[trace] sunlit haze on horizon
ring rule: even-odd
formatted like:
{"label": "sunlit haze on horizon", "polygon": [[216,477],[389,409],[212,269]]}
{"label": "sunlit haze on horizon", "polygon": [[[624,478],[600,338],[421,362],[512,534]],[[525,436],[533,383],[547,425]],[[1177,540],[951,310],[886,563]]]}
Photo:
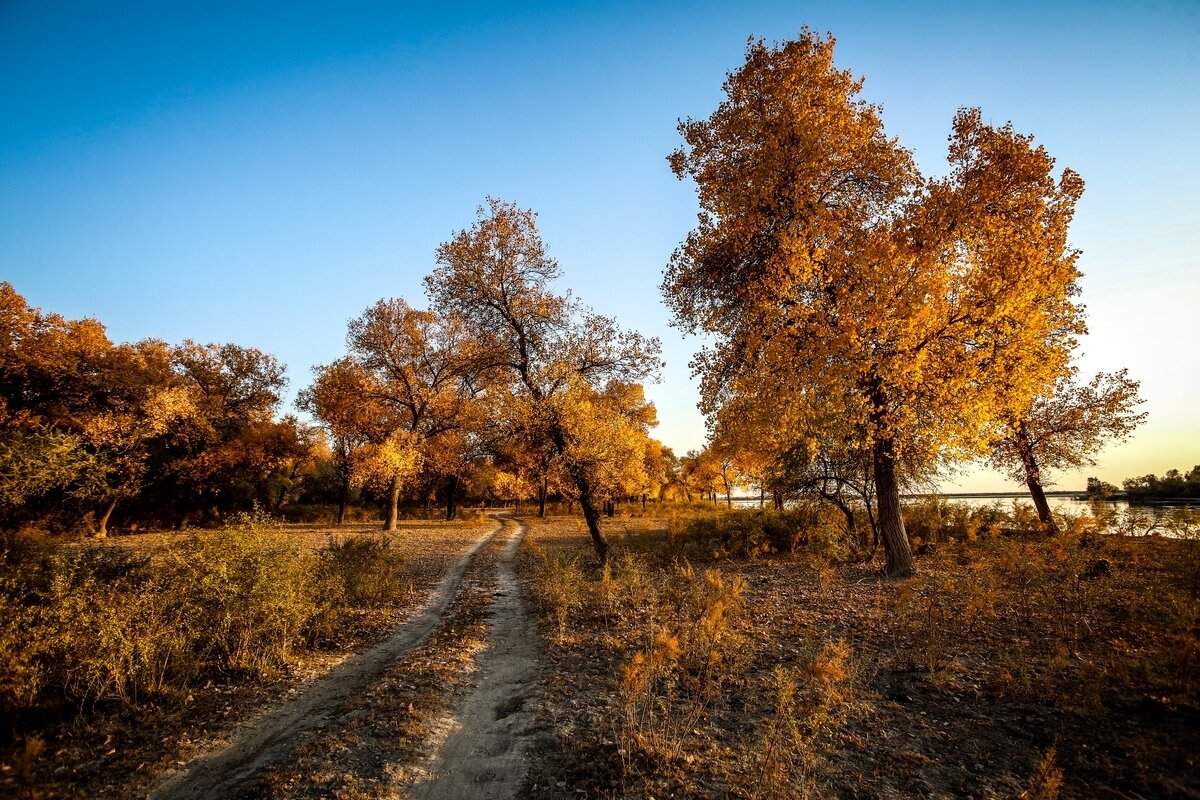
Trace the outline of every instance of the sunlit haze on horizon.
{"label": "sunlit haze on horizon", "polygon": [[[537,211],[540,231],[566,274],[560,286],[627,327],[662,338],[667,368],[649,391],[662,423],[654,434],[678,453],[702,446],[706,435],[688,362],[700,343],[669,326],[659,287],[666,262],[697,219],[695,187],[673,177],[665,158],[680,142],[676,119],[707,116],[720,100],[723,75],[741,64],[747,36],[790,39],[804,26],[836,36],[838,65],[866,78],[864,97],[883,106],[884,121],[930,175],[943,171],[951,120],[958,107],[980,106],[987,122],[1012,122],[1088,183],[1073,225],[1090,333],[1081,346],[1083,375],[1127,367],[1141,385],[1149,420],[1128,443],[1102,452],[1095,468],[1053,477],[1060,488],[1081,489],[1089,474],[1111,481],[1200,463],[1200,421],[1193,408],[1200,358],[1191,331],[1200,285],[1200,3],[1005,3],[986,9],[947,3],[669,3],[357,4],[93,4],[8,2],[0,6],[0,272],[30,304],[71,317],[96,317],[114,340],[220,341],[261,348],[287,363],[291,398],[311,380],[311,367],[343,354],[346,322],[383,296],[424,306],[421,278],[434,267],[434,249],[475,219],[475,208],[491,195]],[[996,473],[969,468],[943,489],[992,492],[1015,487]]]}

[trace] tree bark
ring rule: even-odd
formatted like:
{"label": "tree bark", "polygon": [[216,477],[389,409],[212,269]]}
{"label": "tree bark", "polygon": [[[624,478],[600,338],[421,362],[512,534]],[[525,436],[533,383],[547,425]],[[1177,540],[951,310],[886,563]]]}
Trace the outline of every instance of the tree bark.
{"label": "tree bark", "polygon": [[548,491],[547,478],[543,473],[540,487],[539,488],[539,505],[538,514],[539,518],[545,518],[546,514],[546,504]]}
{"label": "tree bark", "polygon": [[459,480],[457,475],[451,475],[447,477],[446,490],[446,520],[451,521],[455,519],[457,512],[457,492]]}
{"label": "tree bark", "polygon": [[393,478],[389,490],[389,502],[386,522],[383,530],[391,532],[398,530],[398,508],[400,492],[400,484],[398,479]]}
{"label": "tree bark", "polygon": [[585,480],[580,479],[576,481],[579,491],[579,500],[597,557],[602,567],[608,563],[609,544],[600,530],[600,518],[593,504],[590,488]]}
{"label": "tree bark", "polygon": [[873,465],[875,481],[878,524],[887,559],[885,571],[889,577],[907,577],[915,574],[914,562],[902,517],[893,445],[891,439],[879,439],[873,446]]}
{"label": "tree bark", "polygon": [[98,527],[95,536],[98,538],[105,538],[107,535],[107,524],[118,502],[118,498],[114,496],[107,505],[98,522]]}
{"label": "tree bark", "polygon": [[1058,526],[1054,520],[1041,482],[1040,469],[1033,451],[1033,445],[1023,424],[1018,424],[1015,433],[1015,439],[1025,473],[1027,486],[1040,520],[1048,533],[1055,534],[1059,532]]}

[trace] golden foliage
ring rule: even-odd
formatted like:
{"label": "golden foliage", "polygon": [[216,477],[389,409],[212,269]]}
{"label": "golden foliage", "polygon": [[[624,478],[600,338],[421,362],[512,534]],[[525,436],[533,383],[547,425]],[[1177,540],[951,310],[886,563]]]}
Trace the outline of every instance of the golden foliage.
{"label": "golden foliage", "polygon": [[1085,326],[1073,299],[1079,274],[1065,234],[1083,183],[1070,169],[1053,178],[1054,161],[1031,137],[985,123],[978,109],[962,109],[954,119],[949,151],[950,175],[928,180],[919,175],[910,153],[885,134],[879,108],[858,98],[862,83],[833,65],[834,40],[805,30],[796,40],[772,46],[751,39],[744,64],[725,81],[725,99],[708,119],[679,123],[686,145],[669,156],[673,171],[697,184],[701,210],[699,224],[674,254],[663,281],[664,296],[681,327],[715,336],[693,363],[702,380],[703,409],[711,416],[733,398],[745,397],[779,410],[780,422],[803,418],[815,401],[835,404],[873,450],[882,529],[889,556],[889,571],[900,575],[912,569],[898,513],[895,462],[915,453],[927,459],[977,455],[987,446],[989,427],[1007,411],[1023,407],[1066,369],[1068,352]]}

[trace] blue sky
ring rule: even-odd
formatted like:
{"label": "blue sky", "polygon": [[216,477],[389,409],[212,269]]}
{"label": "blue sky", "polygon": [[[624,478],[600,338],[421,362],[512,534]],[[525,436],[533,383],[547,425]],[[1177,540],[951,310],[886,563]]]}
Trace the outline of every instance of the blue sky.
{"label": "blue sky", "polygon": [[[978,105],[991,122],[1012,121],[1088,181],[1071,238],[1083,251],[1084,293],[1092,332],[1083,346],[1083,370],[1128,368],[1142,381],[1150,421],[1129,444],[1104,452],[1098,468],[1059,480],[1073,489],[1090,473],[1111,479],[1200,462],[1200,418],[1193,412],[1200,362],[1193,332],[1200,276],[1200,4],[1192,2],[1090,3],[513,3],[507,4],[297,3],[58,3],[0,1],[0,275],[36,305],[73,317],[96,316],[118,341],[150,337],[236,342],[269,350],[288,364],[293,392],[309,382],[310,367],[342,353],[346,321],[383,296],[422,302],[420,278],[432,268],[435,246],[474,220],[474,208],[490,194],[537,210],[542,234],[567,273],[563,286],[628,326],[662,337],[668,368],[649,393],[660,409],[659,437],[680,452],[704,442],[687,363],[697,344],[671,329],[657,290],[663,267],[696,218],[694,188],[673,178],[664,158],[677,145],[676,118],[705,116],[717,105],[724,73],[740,65],[747,35],[790,38],[805,24],[838,37],[838,64],[866,77],[865,96],[884,105],[884,119],[930,173],[942,171],[949,124],[957,107]],[[961,489],[1003,489],[999,477],[981,471],[960,477]]]}

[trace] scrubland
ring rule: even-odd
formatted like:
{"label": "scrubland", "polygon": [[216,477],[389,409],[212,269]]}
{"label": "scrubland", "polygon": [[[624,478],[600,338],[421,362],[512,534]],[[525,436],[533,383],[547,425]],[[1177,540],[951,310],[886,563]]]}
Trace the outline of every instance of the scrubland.
{"label": "scrubland", "polygon": [[0,708],[3,712],[4,757],[0,788],[20,796],[128,796],[148,775],[194,756],[203,739],[223,726],[281,698],[358,647],[383,636],[440,578],[481,530],[476,523],[407,523],[396,534],[379,534],[375,524],[326,528],[278,524],[267,517],[250,515],[228,528],[192,534],[143,534],[93,542],[62,543],[26,535],[6,541],[0,571]]}
{"label": "scrubland", "polygon": [[1089,518],[1070,520],[1067,533],[1049,539],[1009,513],[932,502],[906,510],[918,553],[918,576],[902,581],[883,579],[862,548],[849,546],[835,519],[816,511],[704,513],[613,521],[615,560],[602,572],[594,566],[585,532],[575,520],[532,521],[525,567],[542,620],[547,658],[548,759],[530,777],[527,790],[536,797],[1194,797],[1200,789],[1200,662],[1200,542],[1193,537],[1132,537],[1101,534]]}
{"label": "scrubland", "polygon": [[[1200,544],[1193,514],[1157,536],[1131,536],[1088,517],[1064,520],[1064,533],[1049,537],[1019,513],[931,501],[906,508],[919,574],[903,581],[885,578],[869,540],[846,536],[843,515],[816,506],[784,512],[716,509],[712,505],[631,507],[604,521],[614,555],[599,569],[582,519],[522,517],[529,528],[518,562],[524,594],[539,631],[538,738],[521,796],[614,798],[1193,797],[1200,789]],[[3,793],[24,797],[142,797],[164,774],[227,739],[240,721],[286,699],[356,649],[383,637],[420,602],[481,532],[479,524],[412,522],[387,537],[362,524],[337,530],[250,517],[225,530],[117,537],[100,544],[9,540],[0,585],[0,692],[4,715]],[[487,548],[436,634],[340,715],[251,783],[263,797],[399,796],[429,754],[426,740],[469,688],[485,643],[492,594]]]}

